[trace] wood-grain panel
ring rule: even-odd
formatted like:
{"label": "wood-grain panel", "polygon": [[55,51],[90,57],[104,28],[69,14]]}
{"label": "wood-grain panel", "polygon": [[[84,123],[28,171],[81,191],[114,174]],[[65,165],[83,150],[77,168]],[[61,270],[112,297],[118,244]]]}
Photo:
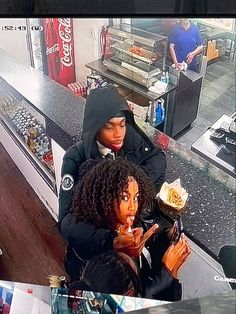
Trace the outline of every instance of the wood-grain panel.
{"label": "wood-grain panel", "polygon": [[3,254],[0,258],[0,279],[7,280],[33,283],[43,285],[48,285],[47,275],[51,274],[60,275],[64,275],[63,261],[65,249],[65,244],[57,229],[55,220],[51,216],[13,162],[1,144],[0,145],[0,244]]}

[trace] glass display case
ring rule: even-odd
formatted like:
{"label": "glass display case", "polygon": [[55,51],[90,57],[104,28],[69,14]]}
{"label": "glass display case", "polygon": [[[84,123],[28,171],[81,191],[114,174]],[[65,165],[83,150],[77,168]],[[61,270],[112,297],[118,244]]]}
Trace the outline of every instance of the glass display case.
{"label": "glass display case", "polygon": [[120,25],[109,27],[106,39],[106,47],[104,55],[104,64],[108,69],[113,71],[144,86],[149,87],[157,81],[162,72],[165,71],[165,66],[167,50],[167,37],[154,34],[132,27],[128,24],[120,24]]}
{"label": "glass display case", "polygon": [[9,87],[4,89],[4,82],[0,81],[0,120],[11,137],[27,158],[34,166],[37,171],[55,193],[56,193],[55,173],[53,159],[51,144],[51,140],[48,136],[46,130],[44,117],[35,110],[28,102],[24,100],[22,96],[17,93],[13,89],[9,91]]}

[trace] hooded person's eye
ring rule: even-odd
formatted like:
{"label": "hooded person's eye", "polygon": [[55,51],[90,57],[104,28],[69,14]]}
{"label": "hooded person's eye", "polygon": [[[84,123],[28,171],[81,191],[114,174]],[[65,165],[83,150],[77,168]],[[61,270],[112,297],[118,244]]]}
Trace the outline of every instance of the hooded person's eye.
{"label": "hooded person's eye", "polygon": [[110,124],[106,124],[103,126],[107,129],[112,129],[112,126]]}

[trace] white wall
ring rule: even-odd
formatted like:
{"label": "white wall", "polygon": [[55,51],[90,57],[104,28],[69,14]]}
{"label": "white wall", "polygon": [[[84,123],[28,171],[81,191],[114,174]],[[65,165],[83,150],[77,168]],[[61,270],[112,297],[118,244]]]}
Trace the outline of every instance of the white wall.
{"label": "white wall", "polygon": [[[73,19],[74,33],[74,50],[75,54],[76,76],[76,80],[86,80],[87,75],[91,72],[85,68],[85,64],[100,58],[101,54],[100,43],[100,34],[102,26],[108,26],[108,19],[96,18],[85,19],[81,18],[76,18],[78,19]],[[0,19],[0,48],[4,50],[13,56],[20,61],[29,65],[30,65],[29,54],[27,48],[26,31],[15,30],[11,31],[3,31],[2,28],[7,25],[12,26],[22,26],[26,25],[26,19],[22,18],[17,19]]]}
{"label": "white wall", "polygon": [[7,26],[11,26],[15,27],[22,26],[26,26],[26,19],[22,18],[14,19],[13,18],[9,19],[2,19],[1,17],[0,22],[0,48],[4,50],[10,54],[18,60],[23,63],[30,65],[30,61],[28,52],[27,50],[26,31],[18,30],[13,30],[5,31],[7,30],[2,30],[2,27]]}
{"label": "white wall", "polygon": [[100,40],[100,34],[102,26],[108,26],[108,19],[99,19],[95,18],[87,19],[79,18],[77,19],[73,19],[74,35],[74,49],[75,55],[76,77],[77,81],[86,80],[87,75],[90,74],[90,69],[85,68],[85,64],[89,62],[93,61],[101,57]]}

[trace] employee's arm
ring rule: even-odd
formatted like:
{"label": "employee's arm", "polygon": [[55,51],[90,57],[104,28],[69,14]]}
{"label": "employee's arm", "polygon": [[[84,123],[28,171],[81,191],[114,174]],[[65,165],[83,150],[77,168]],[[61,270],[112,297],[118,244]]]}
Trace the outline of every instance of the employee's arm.
{"label": "employee's arm", "polygon": [[176,66],[177,69],[179,65],[179,61],[178,63],[176,55],[175,51],[174,47],[175,49],[175,44],[171,43],[170,44],[169,49],[173,64]]}
{"label": "employee's arm", "polygon": [[203,49],[203,45],[198,46],[194,51],[193,51],[188,54],[186,59],[186,63],[189,64],[192,62],[194,57],[201,53]]}

